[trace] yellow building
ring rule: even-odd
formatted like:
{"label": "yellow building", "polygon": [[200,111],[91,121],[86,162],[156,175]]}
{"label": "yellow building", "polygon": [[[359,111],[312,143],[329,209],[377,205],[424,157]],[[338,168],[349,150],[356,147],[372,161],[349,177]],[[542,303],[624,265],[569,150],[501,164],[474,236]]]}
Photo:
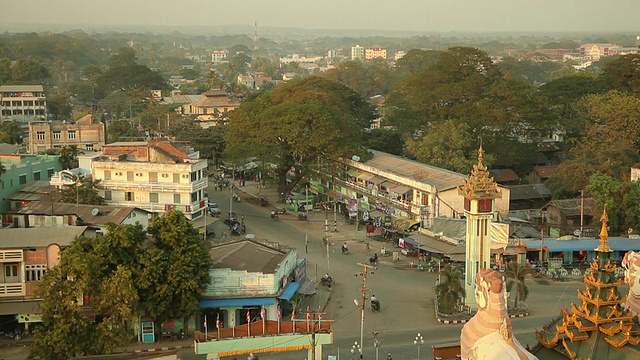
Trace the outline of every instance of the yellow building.
{"label": "yellow building", "polygon": [[380,48],[367,48],[365,51],[365,58],[366,60],[370,60],[376,58],[387,59],[387,53],[386,49]]}
{"label": "yellow building", "polygon": [[215,89],[216,90],[211,90],[201,94],[202,98],[187,105],[183,106],[183,114],[190,115],[197,115],[200,117],[213,119],[218,118],[239,107],[240,103],[231,99],[227,93],[221,90]]}

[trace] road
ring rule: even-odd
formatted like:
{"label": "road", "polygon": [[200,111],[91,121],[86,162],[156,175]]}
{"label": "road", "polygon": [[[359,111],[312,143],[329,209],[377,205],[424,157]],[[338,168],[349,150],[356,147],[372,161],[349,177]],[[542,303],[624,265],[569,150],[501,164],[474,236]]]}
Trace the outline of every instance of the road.
{"label": "road", "polygon": [[[209,196],[220,204],[223,215],[232,207],[239,217],[244,215],[248,233],[254,233],[258,238],[289,245],[298,249],[298,254],[307,258],[307,272],[310,276],[323,275],[329,269],[336,282],[325,318],[333,319],[334,340],[336,344],[324,348],[324,359],[329,355],[338,355],[343,359],[358,358],[350,353],[355,340],[360,342],[360,311],[353,302],[355,298],[360,302],[362,278],[353,275],[363,269],[357,262],[367,263],[374,251],[379,251],[380,242],[372,241],[369,252],[362,241],[367,239],[363,230],[356,234],[352,226],[338,221],[338,233],[331,233],[332,245],[327,259],[326,248],[322,243],[325,213],[311,213],[309,222],[300,221],[292,214],[281,215],[279,221],[271,221],[269,214],[271,207],[261,207],[245,202],[229,204],[230,193],[229,189],[222,191],[210,191]],[[376,359],[372,331],[379,331],[380,359],[386,359],[386,353],[391,353],[394,359],[416,359],[418,348],[413,342],[418,332],[424,337],[424,344],[420,349],[422,359],[433,358],[431,345],[458,342],[462,324],[446,325],[437,324],[434,314],[433,303],[434,294],[432,289],[437,279],[437,273],[430,273],[410,268],[404,264],[393,263],[390,258],[381,258],[378,269],[367,276],[367,285],[380,300],[382,305],[381,313],[372,313],[368,307],[365,312],[363,359]],[[530,279],[527,284],[531,293],[527,302],[532,315],[522,318],[513,319],[514,333],[522,344],[536,344],[534,331],[559,314],[563,306],[568,307],[572,301],[577,301],[576,289],[584,287],[580,281],[538,283]],[[261,354],[259,359],[270,360],[306,359],[307,353],[302,351],[293,353]],[[220,221],[214,225],[216,234],[229,230]],[[347,255],[340,254],[340,246],[346,240],[351,252]],[[333,213],[327,217],[333,225]],[[305,238],[309,242],[305,253]],[[323,286],[318,291],[328,291]]]}

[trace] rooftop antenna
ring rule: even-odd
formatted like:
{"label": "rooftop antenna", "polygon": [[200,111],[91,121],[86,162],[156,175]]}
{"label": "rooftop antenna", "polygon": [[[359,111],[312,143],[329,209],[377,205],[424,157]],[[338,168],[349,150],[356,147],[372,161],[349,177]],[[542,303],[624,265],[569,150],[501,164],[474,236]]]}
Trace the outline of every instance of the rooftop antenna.
{"label": "rooftop antenna", "polygon": [[255,57],[255,52],[257,52],[258,48],[258,25],[256,20],[254,24],[255,28],[254,35],[254,55]]}

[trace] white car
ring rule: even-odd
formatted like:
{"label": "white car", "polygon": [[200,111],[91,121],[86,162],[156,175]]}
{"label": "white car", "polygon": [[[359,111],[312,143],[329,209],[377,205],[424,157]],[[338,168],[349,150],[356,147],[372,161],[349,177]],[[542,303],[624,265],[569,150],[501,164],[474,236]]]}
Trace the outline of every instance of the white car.
{"label": "white car", "polygon": [[221,211],[217,203],[213,202],[211,202],[208,204],[208,208],[209,212],[212,216],[216,216],[220,215]]}

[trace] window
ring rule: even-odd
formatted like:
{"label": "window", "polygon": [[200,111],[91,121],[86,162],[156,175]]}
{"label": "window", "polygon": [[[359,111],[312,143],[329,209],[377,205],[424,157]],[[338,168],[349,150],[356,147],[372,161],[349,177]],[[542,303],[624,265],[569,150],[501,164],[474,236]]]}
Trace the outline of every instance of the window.
{"label": "window", "polygon": [[133,201],[134,197],[134,193],[132,192],[125,192],[125,201]]}
{"label": "window", "polygon": [[94,145],[92,144],[86,144],[86,150],[90,151],[94,151]]}
{"label": "window", "polygon": [[53,148],[56,149],[60,149],[63,147],[60,145],[53,145]]}
{"label": "window", "polygon": [[19,177],[19,184],[22,185],[26,184],[27,180],[27,175],[25,174],[20,174]]}
{"label": "window", "polygon": [[198,192],[193,192],[195,193],[191,193],[191,202],[194,202],[198,200]]}
{"label": "window", "polygon": [[76,138],[76,131],[74,130],[69,130],[68,133],[68,139],[71,140],[75,140]]}
{"label": "window", "polygon": [[104,170],[104,180],[111,180],[111,170]]}
{"label": "window", "polygon": [[195,172],[191,172],[190,177],[190,178],[192,182],[195,181],[196,181],[197,177],[197,173]]}
{"label": "window", "polygon": [[53,140],[60,140],[61,138],[61,131],[53,131]]}
{"label": "window", "polygon": [[55,170],[54,168],[51,168],[47,169],[47,177],[50,179],[53,174],[54,174]]}
{"label": "window", "polygon": [[108,190],[105,190],[104,195],[104,199],[107,200],[112,200],[112,192]]}
{"label": "window", "polygon": [[18,274],[18,264],[5,264],[5,282],[6,282],[12,278],[16,278],[10,280],[17,280]]}
{"label": "window", "polygon": [[47,270],[46,265],[25,265],[25,281],[27,282],[31,282],[40,281],[42,277],[46,271]]}
{"label": "window", "polygon": [[43,131],[37,131],[36,136],[37,134],[37,140],[45,140],[45,132]]}
{"label": "window", "polygon": [[174,193],[173,196],[173,202],[176,204],[180,204],[181,202],[181,194],[178,194]]}
{"label": "window", "polygon": [[33,172],[33,179],[36,180],[41,180],[41,171],[37,171]]}
{"label": "window", "polygon": [[180,174],[176,173],[174,173],[173,176],[173,183],[179,183],[180,181]]}
{"label": "window", "polygon": [[158,193],[150,193],[149,196],[149,201],[153,203],[158,203]]}

